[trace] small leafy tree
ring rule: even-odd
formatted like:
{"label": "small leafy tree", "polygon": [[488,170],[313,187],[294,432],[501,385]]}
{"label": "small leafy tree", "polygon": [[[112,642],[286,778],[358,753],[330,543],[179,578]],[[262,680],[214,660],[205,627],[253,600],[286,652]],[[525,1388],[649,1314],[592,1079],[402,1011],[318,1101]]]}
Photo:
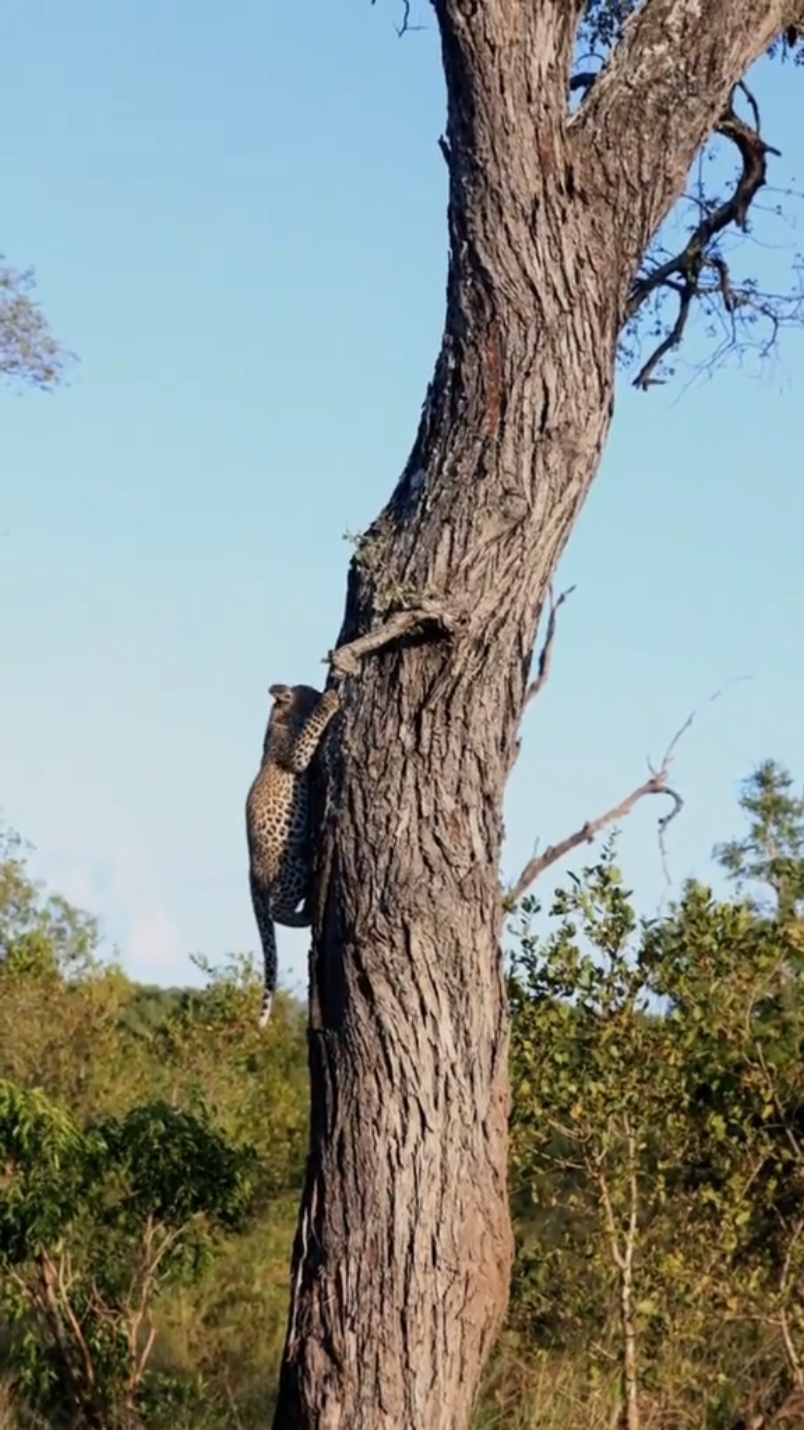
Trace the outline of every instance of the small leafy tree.
{"label": "small leafy tree", "polygon": [[70,977],[93,964],[99,936],[96,920],[76,908],[60,895],[46,892],[42,884],[30,875],[26,857],[29,850],[22,838],[0,820],[0,972],[27,970],[41,976],[60,973]]}
{"label": "small leafy tree", "polygon": [[[301,1009],[284,995],[279,1000],[271,1038],[259,1035],[252,1012],[259,999],[259,980],[248,959],[235,956],[216,970],[196,959],[207,976],[207,988],[166,990],[138,986],[105,960],[94,921],[32,879],[24,843],[8,832],[0,841],[0,1078],[67,1110],[79,1130],[123,1122],[132,1110],[157,1103],[211,1122],[229,1146],[255,1150],[249,1230],[218,1237],[202,1275],[172,1274],[160,1283],[152,1302],[157,1335],[140,1390],[137,1414],[159,1424],[180,1412],[179,1399],[195,1425],[207,1413],[218,1423],[250,1424],[267,1377],[274,1375],[286,1321],[287,1257],[296,1202],[303,1173],[309,1110],[306,1031]],[[23,1393],[22,1339],[28,1335],[37,1376],[50,1366],[55,1352],[30,1309],[14,1327],[16,1399]],[[7,1367],[5,1315],[0,1310],[0,1425]],[[86,1269],[75,1226],[68,1243],[75,1272]],[[97,1242],[101,1232],[92,1214],[86,1235]],[[56,1386],[52,1397],[65,1405],[63,1390]]]}
{"label": "small leafy tree", "polygon": [[[561,1231],[546,1257],[542,1246],[523,1263],[530,1279],[529,1294],[543,1322],[550,1325],[556,1306],[564,1334],[576,1340],[595,1321],[603,1332],[597,1340],[598,1358],[616,1357],[628,1430],[639,1427],[640,1325],[652,1312],[654,1287],[647,1271],[643,1246],[649,1228],[661,1217],[671,1170],[688,1155],[690,1125],[685,1113],[684,1074],[670,1027],[646,1011],[653,964],[644,948],[631,959],[630,942],[637,922],[608,845],[600,862],[557,893],[552,912],[562,922],[544,942],[524,927],[511,993],[513,1009],[512,1086],[514,1102],[512,1160],[515,1176],[527,1182],[533,1206],[559,1215]],[[522,909],[526,920],[537,907],[527,899]],[[558,1284],[571,1266],[571,1287]]]}
{"label": "small leafy tree", "polygon": [[30,269],[21,271],[9,266],[0,256],[0,376],[7,381],[49,390],[60,382],[69,356],[53,335],[43,310],[34,297],[34,276]]}
{"label": "small leafy tree", "polygon": [[739,800],[740,808],[749,820],[749,832],[741,839],[734,839],[716,846],[713,854],[740,890],[757,883],[770,887],[773,895],[776,916],[785,923],[797,917],[804,895],[804,796],[793,793],[793,777],[783,766],[770,759],[761,763],[743,783]]}
{"label": "small leafy tree", "polygon": [[148,1079],[142,1045],[122,1026],[122,1014],[134,991],[120,968],[101,960],[98,921],[34,879],[28,867],[27,849],[18,835],[0,825],[0,1077],[25,1087],[40,1087],[84,1122],[102,1113],[122,1110],[158,1094],[152,1085],[145,1091]]}
{"label": "small leafy tree", "polygon": [[789,1389],[802,1386],[802,1267],[804,1263],[804,1173],[799,1052],[804,1036],[804,1004],[785,973],[790,954],[789,933],[743,904],[717,904],[708,891],[691,883],[667,920],[638,924],[608,846],[599,862],[558,892],[553,908],[559,927],[544,938],[535,937],[527,921],[535,906],[527,904],[512,989],[512,1162],[519,1203],[529,1214],[530,1234],[520,1247],[515,1285],[517,1319],[539,1338],[583,1353],[594,1376],[610,1361],[617,1365],[624,1423],[635,1430],[647,1395],[681,1413],[723,1424],[743,1410],[753,1388],[745,1366],[765,1379],[765,1400],[778,1409]]}
{"label": "small leafy tree", "polygon": [[647,935],[654,948],[656,994],[670,1001],[669,1019],[678,1027],[685,1056],[689,1107],[696,1125],[695,1153],[676,1181],[713,1209],[709,1244],[717,1249],[716,1270],[703,1287],[723,1318],[719,1327],[710,1313],[716,1346],[724,1330],[760,1329],[772,1361],[763,1409],[780,1415],[789,1391],[804,1392],[804,1107],[801,1078],[801,1050],[804,1045],[804,986],[800,977],[791,977],[791,961],[800,956],[798,928],[782,921],[761,918],[750,905],[716,903],[708,890],[692,884],[674,915]]}
{"label": "small leafy tree", "polygon": [[241,1228],[250,1202],[255,1158],[251,1150],[231,1148],[202,1115],[178,1111],[158,1102],[136,1107],[124,1116],[82,1129],[68,1112],[49,1101],[42,1092],[0,1081],[0,1309],[15,1331],[10,1352],[19,1396],[30,1406],[66,1412],[70,1423],[100,1430],[130,1430],[148,1416],[146,1372],[156,1336],[153,1314],[154,1302],[170,1282],[198,1277],[218,1231]]}

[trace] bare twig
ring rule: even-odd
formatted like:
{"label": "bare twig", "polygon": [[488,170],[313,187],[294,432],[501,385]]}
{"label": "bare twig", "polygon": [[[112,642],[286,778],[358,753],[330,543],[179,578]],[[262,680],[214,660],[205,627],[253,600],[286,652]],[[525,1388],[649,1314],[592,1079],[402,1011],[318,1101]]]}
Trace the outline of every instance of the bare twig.
{"label": "bare twig", "polygon": [[73,1280],[68,1256],[65,1252],[59,1259],[57,1281],[62,1309],[68,1320],[73,1337],[82,1357],[86,1387],[92,1388],[95,1384],[95,1370],[92,1355],[70,1299],[69,1292]]}
{"label": "bare twig", "polygon": [[637,1143],[630,1119],[626,1114],[622,1121],[622,1134],[626,1144],[628,1188],[627,1205],[628,1214],[627,1225],[621,1229],[614,1211],[611,1193],[605,1169],[605,1157],[602,1152],[588,1162],[587,1170],[596,1186],[608,1240],[611,1260],[617,1272],[619,1294],[620,1326],[622,1341],[616,1358],[620,1365],[623,1398],[626,1412],[625,1419],[626,1430],[639,1430],[639,1413],[637,1349],[637,1334],[634,1309],[634,1265],[638,1234],[639,1187],[637,1169]]}
{"label": "bare twig", "polygon": [[80,1372],[75,1364],[75,1358],[56,1291],[57,1283],[57,1275],[55,1266],[52,1260],[45,1252],[41,1252],[38,1259],[42,1290],[39,1299],[46,1313],[66,1371],[74,1383],[80,1379]]}
{"label": "bare twig", "polygon": [[683,798],[667,784],[668,766],[665,758],[659,770],[631,792],[626,798],[600,816],[585,822],[583,826],[564,839],[546,848],[543,853],[529,860],[516,882],[508,892],[507,900],[515,904],[527,890],[548,868],[584,842],[591,843],[599,832],[607,826],[628,815],[637,803],[647,795],[660,794],[665,795],[673,801],[673,809],[659,821],[660,841],[669,823],[683,809]]}
{"label": "bare twig", "polygon": [[549,592],[549,613],[546,634],[538,662],[536,678],[530,683],[525,696],[525,705],[538,695],[549,677],[556,629],[556,619],[558,610],[567,598],[576,588],[572,586],[563,591],[555,601],[551,585]]}
{"label": "bare twig", "polygon": [[[426,27],[420,24],[413,24],[410,22],[411,6],[411,0],[402,0],[403,17],[401,25],[395,27],[397,34],[400,38],[407,33],[424,30]],[[371,0],[372,5],[376,3],[376,0]]]}
{"label": "bare twig", "polygon": [[[665,795],[671,802],[672,808],[658,820],[658,841],[666,883],[671,883],[667,862],[664,838],[668,826],[682,810],[684,802],[680,794],[668,784],[669,773],[678,743],[702,710],[719,698],[727,687],[736,681],[730,681],[709,697],[702,706],[692,711],[673,736],[657,770],[650,767],[650,776],[619,803],[598,817],[588,820],[579,828],[564,839],[547,847],[541,854],[534,855],[524,867],[519,877],[506,893],[506,906],[512,906],[520,900],[531,885],[550,867],[572,850],[584,843],[591,843],[601,830],[628,815],[639,801],[649,795]],[[751,677],[741,676],[734,680],[745,680]]]}
{"label": "bare twig", "polygon": [[[754,95],[744,80],[740,80],[736,88],[745,96],[751,110],[756,132],[759,133],[761,126],[760,115],[758,105]],[[773,153],[779,152],[774,150]]]}
{"label": "bare twig", "polygon": [[588,1169],[597,1187],[604,1216],[612,1262],[621,1274],[625,1269],[625,1257],[620,1242],[620,1238],[614,1213],[607,1180],[603,1167],[603,1159],[601,1154],[589,1161]]}
{"label": "bare twig", "polygon": [[625,1117],[628,1151],[630,1208],[625,1256],[626,1266],[621,1285],[621,1318],[623,1338],[623,1360],[628,1430],[639,1430],[640,1420],[639,1416],[636,1327],[633,1300],[633,1270],[638,1231],[639,1189],[638,1185],[636,1137],[631,1127],[630,1119]]}

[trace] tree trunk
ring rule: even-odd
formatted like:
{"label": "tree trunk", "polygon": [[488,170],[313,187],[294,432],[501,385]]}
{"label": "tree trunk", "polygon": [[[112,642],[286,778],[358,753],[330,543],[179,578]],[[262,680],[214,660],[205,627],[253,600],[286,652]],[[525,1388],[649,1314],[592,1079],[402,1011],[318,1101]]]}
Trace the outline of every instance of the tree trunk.
{"label": "tree trunk", "polygon": [[616,348],[630,285],[653,231],[683,187],[687,169],[741,72],[781,25],[783,5],[764,0],[648,0],[576,118],[567,118],[568,80],[580,7],[567,0],[435,0],[447,80],[450,256],[445,333],[413,451],[391,501],[357,546],[340,642],[355,640],[398,610],[430,600],[449,607],[452,634],[423,634],[370,656],[343,688],[343,715],[333,732],[311,957],[311,1147],[293,1263],[292,1302],[274,1427],[292,1430],[466,1430],[483,1366],[505,1314],[512,1250],[507,1197],[507,1022],[500,948],[503,915],[499,882],[503,796],[513,761],[538,618],[553,571],[596,471],[611,419]]}

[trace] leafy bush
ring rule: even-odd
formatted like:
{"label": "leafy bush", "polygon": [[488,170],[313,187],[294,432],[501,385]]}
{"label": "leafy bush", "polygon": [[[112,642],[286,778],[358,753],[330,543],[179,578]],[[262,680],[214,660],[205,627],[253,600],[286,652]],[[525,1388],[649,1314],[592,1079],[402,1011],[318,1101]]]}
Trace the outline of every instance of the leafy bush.
{"label": "leafy bush", "polygon": [[7,1356],[19,1394],[35,1410],[68,1412],[73,1423],[103,1430],[127,1430],[140,1422],[147,1407],[145,1375],[157,1332],[153,1316],[155,1301],[170,1283],[198,1280],[211,1253],[216,1233],[243,1228],[251,1196],[256,1159],[252,1149],[233,1149],[205,1118],[155,1103],[134,1108],[121,1119],[112,1118],[84,1129],[39,1090],[25,1090],[0,1081],[0,1164],[4,1169],[0,1191],[0,1307],[14,1331]]}

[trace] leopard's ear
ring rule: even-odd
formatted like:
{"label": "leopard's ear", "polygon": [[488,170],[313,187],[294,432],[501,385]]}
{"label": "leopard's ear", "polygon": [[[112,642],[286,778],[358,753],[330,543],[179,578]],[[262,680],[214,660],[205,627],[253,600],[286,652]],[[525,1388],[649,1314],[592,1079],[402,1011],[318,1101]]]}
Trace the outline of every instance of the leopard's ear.
{"label": "leopard's ear", "polygon": [[292,688],[284,684],[272,684],[269,688],[269,694],[279,703],[288,703],[292,694]]}

